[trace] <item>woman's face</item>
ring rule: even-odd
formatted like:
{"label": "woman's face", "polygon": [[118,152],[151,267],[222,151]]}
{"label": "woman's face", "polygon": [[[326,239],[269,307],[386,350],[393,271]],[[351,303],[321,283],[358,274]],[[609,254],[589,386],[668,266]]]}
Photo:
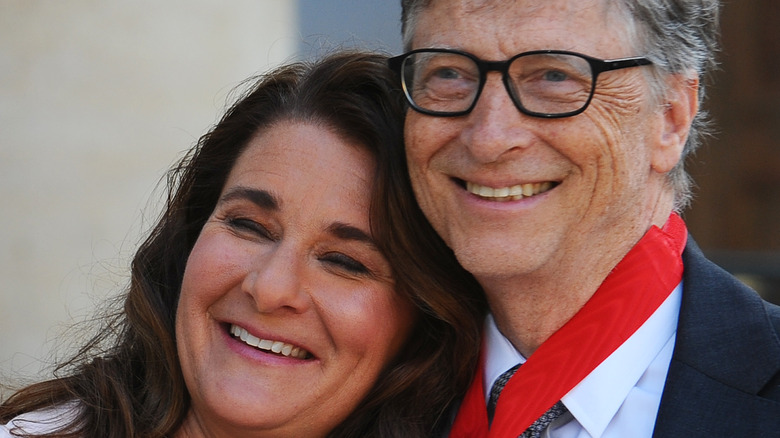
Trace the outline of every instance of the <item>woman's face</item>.
{"label": "woman's face", "polygon": [[374,161],[369,153],[321,126],[297,122],[281,122],[255,135],[232,169],[212,215],[203,228],[187,262],[176,319],[176,335],[182,370],[193,403],[184,428],[199,428],[209,436],[252,436],[257,435],[318,436],[326,434],[354,410],[407,338],[413,321],[411,304],[396,295],[390,265],[372,241],[368,213]]}

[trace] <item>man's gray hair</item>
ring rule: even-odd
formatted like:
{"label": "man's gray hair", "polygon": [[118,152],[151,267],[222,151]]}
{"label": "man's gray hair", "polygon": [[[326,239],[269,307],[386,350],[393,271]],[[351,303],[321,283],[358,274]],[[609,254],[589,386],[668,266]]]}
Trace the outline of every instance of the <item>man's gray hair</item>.
{"label": "man's gray hair", "polygon": [[[634,38],[634,45],[639,54],[652,60],[657,75],[650,83],[655,95],[662,100],[666,90],[664,78],[665,74],[678,74],[689,75],[695,71],[700,78],[699,91],[699,103],[703,103],[708,79],[717,66],[715,56],[719,48],[719,18],[720,0],[605,0],[625,15],[628,29]],[[684,167],[686,159],[699,147],[704,136],[708,135],[710,123],[707,112],[700,110],[695,117],[679,163],[669,174],[669,182],[675,194],[675,210],[679,212],[689,206],[692,196],[693,182]],[[402,0],[402,32],[405,49],[410,49],[419,13],[428,6],[432,0]]]}

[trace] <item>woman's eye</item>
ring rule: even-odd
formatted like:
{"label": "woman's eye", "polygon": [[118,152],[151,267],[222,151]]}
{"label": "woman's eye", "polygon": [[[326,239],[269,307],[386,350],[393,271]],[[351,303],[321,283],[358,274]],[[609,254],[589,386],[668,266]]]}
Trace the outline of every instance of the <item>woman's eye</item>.
{"label": "woman's eye", "polygon": [[250,219],[242,218],[230,218],[225,221],[231,228],[238,232],[247,233],[259,236],[266,239],[273,239],[271,233],[261,224]]}
{"label": "woman's eye", "polygon": [[335,266],[354,274],[366,274],[370,273],[369,269],[365,265],[350,257],[341,253],[329,253],[322,256],[320,259],[327,264]]}

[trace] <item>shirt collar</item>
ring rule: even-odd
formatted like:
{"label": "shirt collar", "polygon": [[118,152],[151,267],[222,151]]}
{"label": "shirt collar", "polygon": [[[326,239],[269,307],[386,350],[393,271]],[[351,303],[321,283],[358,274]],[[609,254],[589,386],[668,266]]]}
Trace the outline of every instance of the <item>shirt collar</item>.
{"label": "shirt collar", "polygon": [[518,352],[507,338],[503,336],[497,327],[493,318],[492,314],[488,314],[485,323],[485,343],[484,347],[485,363],[483,382],[483,389],[485,393],[485,400],[489,400],[489,395],[493,384],[499,376],[506,371],[519,363],[525,363],[526,359]]}
{"label": "shirt collar", "polygon": [[[601,436],[632,390],[662,349],[675,335],[682,291],[682,282],[663,303],[635,333],[568,393],[561,400],[578,423],[592,436]],[[526,360],[499,331],[491,315],[487,316],[485,324],[485,372],[483,380],[486,401],[493,383],[502,373],[513,366]],[[665,371],[661,377],[665,380]]]}

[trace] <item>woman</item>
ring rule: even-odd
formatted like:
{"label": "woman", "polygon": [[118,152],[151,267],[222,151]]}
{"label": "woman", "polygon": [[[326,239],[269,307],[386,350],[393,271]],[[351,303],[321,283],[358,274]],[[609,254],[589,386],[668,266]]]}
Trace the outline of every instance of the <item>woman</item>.
{"label": "woman", "polygon": [[[259,80],[170,174],[168,208],[133,260],[131,283],[121,312],[72,360],[63,366],[65,376],[24,388],[0,405],[0,424],[48,431],[57,436],[121,437],[206,436],[433,436],[446,426],[448,407],[464,393],[476,362],[483,305],[475,281],[462,270],[422,216],[411,195],[402,148],[403,103],[385,67],[384,56],[342,52],[311,65],[297,64],[283,67]],[[20,422],[19,415],[38,423]]]}

